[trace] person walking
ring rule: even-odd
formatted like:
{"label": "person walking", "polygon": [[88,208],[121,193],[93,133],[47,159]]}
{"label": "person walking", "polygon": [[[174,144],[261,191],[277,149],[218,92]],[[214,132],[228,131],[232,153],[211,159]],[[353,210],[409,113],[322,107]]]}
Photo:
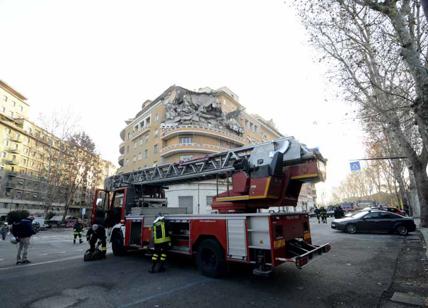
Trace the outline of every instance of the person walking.
{"label": "person walking", "polygon": [[323,207],[320,208],[320,213],[321,219],[323,223],[327,223],[327,210]]}
{"label": "person walking", "polygon": [[35,234],[35,233],[32,227],[32,220],[27,216],[19,221],[18,223],[14,223],[12,227],[12,233],[16,239],[18,243],[18,247],[17,260],[16,264],[26,264],[31,263],[27,258],[30,241],[31,236]]}
{"label": "person walking", "polygon": [[76,240],[78,236],[79,238],[79,243],[80,245],[83,241],[82,240],[82,236],[81,234],[83,230],[83,225],[80,221],[80,219],[78,219],[74,225],[73,228],[74,235],[73,244],[76,244]]}
{"label": "person walking", "polygon": [[9,228],[7,222],[4,222],[1,227],[0,229],[1,237],[2,235],[2,240],[5,240],[7,235],[9,231]]}
{"label": "person walking", "polygon": [[315,208],[314,212],[318,221],[319,224],[320,222],[320,209],[319,208]]}
{"label": "person walking", "polygon": [[[154,221],[152,230],[154,246],[154,252],[152,256],[152,266],[149,272],[152,273],[161,272],[165,271],[165,265],[167,258],[167,251],[171,244],[171,239],[169,235],[168,228],[167,224],[164,217],[159,213]],[[157,269],[158,263],[159,265]]]}

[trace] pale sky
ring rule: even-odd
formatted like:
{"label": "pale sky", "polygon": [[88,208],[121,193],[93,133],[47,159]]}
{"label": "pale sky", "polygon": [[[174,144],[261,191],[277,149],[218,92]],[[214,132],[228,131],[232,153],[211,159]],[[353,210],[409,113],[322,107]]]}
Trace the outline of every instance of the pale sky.
{"label": "pale sky", "polygon": [[187,0],[123,1],[0,0],[0,78],[27,97],[30,105],[30,116],[36,123],[40,113],[69,110],[80,119],[80,127],[87,132],[94,141],[100,154],[117,165],[120,140],[119,133],[125,126],[125,120],[134,116],[146,99],[154,99],[172,84],[191,89],[206,87],[216,88],[227,86],[240,97],[240,101],[250,113],[257,113],[267,119],[272,118],[281,132],[292,136],[311,147],[317,147],[328,160],[327,181],[322,185],[318,185],[319,196],[328,198],[331,188],[338,185],[349,172],[349,159],[364,157],[361,130],[348,114],[353,110],[336,98],[337,85],[329,83],[324,64],[316,62],[317,51],[307,43],[307,34],[292,10],[281,1],[235,1],[219,0],[213,1]]}

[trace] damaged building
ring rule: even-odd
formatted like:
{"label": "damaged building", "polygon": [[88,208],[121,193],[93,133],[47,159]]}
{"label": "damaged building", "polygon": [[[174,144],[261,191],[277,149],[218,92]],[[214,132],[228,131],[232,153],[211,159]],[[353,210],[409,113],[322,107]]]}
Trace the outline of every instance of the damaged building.
{"label": "damaged building", "polygon": [[[283,135],[277,130],[272,120],[268,121],[257,115],[247,113],[244,108],[239,102],[238,96],[229,89],[225,87],[215,90],[208,88],[203,88],[193,91],[175,85],[170,87],[154,100],[148,100],[143,103],[141,109],[133,118],[126,121],[126,126],[120,133],[121,138],[119,162],[120,167],[118,172],[127,172],[168,162],[177,162],[191,159],[237,147],[279,138]],[[211,211],[210,204],[217,191],[217,183],[210,181],[204,182],[174,185],[167,190],[168,206],[186,207],[189,213],[206,213]]]}

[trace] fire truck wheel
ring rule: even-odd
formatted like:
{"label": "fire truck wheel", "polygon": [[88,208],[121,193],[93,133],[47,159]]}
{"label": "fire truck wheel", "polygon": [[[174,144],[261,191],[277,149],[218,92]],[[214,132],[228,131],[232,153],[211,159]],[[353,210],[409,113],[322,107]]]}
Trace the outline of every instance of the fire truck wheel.
{"label": "fire truck wheel", "polygon": [[198,250],[197,258],[197,262],[198,268],[202,274],[211,277],[219,277],[225,273],[226,269],[226,265],[225,256],[222,248],[216,240],[212,239],[204,239],[200,244]]}
{"label": "fire truck wheel", "polygon": [[124,247],[123,242],[123,238],[121,234],[115,233],[112,238],[111,240],[113,253],[114,256],[123,256],[126,254],[126,250]]}

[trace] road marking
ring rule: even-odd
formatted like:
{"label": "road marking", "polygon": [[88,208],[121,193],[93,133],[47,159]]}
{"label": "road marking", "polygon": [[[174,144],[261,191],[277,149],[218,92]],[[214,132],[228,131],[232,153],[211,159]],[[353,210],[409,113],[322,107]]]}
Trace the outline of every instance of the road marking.
{"label": "road marking", "polygon": [[138,305],[153,299],[166,296],[174,293],[191,287],[202,283],[212,281],[211,279],[205,278],[206,279],[201,279],[197,281],[187,284],[183,286],[168,290],[168,291],[155,294],[141,299],[124,305],[119,306],[119,307],[124,308],[133,306]]}
{"label": "road marking", "polygon": [[61,262],[70,260],[79,259],[83,259],[83,256],[81,255],[77,255],[79,256],[74,256],[60,259],[47,261],[35,263],[26,264],[26,265],[15,266],[0,268],[0,271],[11,269],[24,268],[35,266],[48,264]]}

